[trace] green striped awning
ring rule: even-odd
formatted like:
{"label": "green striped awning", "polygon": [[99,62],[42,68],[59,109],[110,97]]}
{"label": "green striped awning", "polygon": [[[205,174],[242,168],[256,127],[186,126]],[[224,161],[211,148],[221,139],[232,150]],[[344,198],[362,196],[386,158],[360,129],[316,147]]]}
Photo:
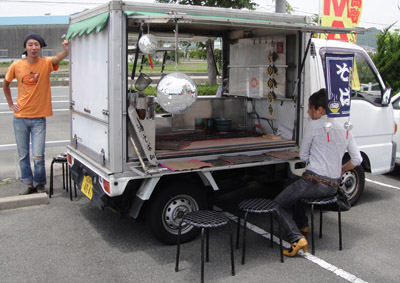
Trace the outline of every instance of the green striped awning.
{"label": "green striped awning", "polygon": [[105,12],[96,16],[74,23],[70,25],[67,32],[66,39],[68,39],[72,38],[76,36],[80,36],[84,34],[91,34],[95,29],[97,33],[98,32],[102,31],[107,24],[109,17],[109,12]]}

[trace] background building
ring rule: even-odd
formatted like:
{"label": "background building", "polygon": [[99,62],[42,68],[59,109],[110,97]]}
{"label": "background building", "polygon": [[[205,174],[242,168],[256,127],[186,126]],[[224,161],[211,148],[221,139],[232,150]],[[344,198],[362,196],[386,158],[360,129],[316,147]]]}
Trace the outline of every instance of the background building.
{"label": "background building", "polygon": [[53,56],[62,51],[62,47],[61,45],[63,38],[61,37],[67,33],[69,21],[69,16],[33,16],[31,17],[0,17],[0,61],[5,62],[12,61],[20,58],[21,54],[24,50],[23,45],[23,41],[26,35],[30,33],[38,33],[43,37],[47,45],[46,47],[42,49],[42,56]]}

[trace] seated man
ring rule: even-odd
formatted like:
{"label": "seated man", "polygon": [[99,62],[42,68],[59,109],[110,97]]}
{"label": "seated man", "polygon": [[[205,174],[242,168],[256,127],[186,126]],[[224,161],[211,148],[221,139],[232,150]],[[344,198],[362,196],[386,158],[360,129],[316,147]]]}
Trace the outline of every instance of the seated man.
{"label": "seated man", "polygon": [[[308,242],[302,234],[308,232],[308,221],[303,208],[301,205],[296,205],[295,219],[292,218],[291,210],[298,200],[309,198],[326,198],[335,195],[343,173],[352,169],[361,164],[362,158],[354,138],[351,132],[347,133],[343,125],[333,121],[328,122],[328,118],[326,114],[326,93],[325,89],[321,89],[309,98],[308,113],[311,120],[306,126],[303,139],[300,148],[300,158],[304,161],[308,163],[306,171],[302,178],[293,183],[283,190],[275,199],[279,206],[280,223],[287,235],[291,243],[291,248],[282,252],[287,256],[295,256],[301,248],[306,253]],[[342,166],[342,157],[347,150],[351,158],[347,163]]]}

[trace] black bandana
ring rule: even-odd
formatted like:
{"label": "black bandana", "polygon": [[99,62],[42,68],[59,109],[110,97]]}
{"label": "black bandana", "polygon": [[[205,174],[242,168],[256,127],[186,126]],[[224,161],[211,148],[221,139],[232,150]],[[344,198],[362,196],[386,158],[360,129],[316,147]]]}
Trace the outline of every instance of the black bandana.
{"label": "black bandana", "polygon": [[[47,46],[44,40],[40,35],[35,33],[30,33],[32,34],[29,34],[25,37],[23,45],[25,49],[27,41],[31,39],[37,40],[40,43],[41,47],[42,48]],[[21,56],[27,56],[27,51],[23,51],[25,52],[21,53]]]}
{"label": "black bandana", "polygon": [[29,34],[25,37],[23,46],[24,46],[25,49],[26,45],[26,44],[29,39],[33,39],[38,41],[40,43],[41,47],[42,48],[47,46],[44,40],[40,35],[35,33],[30,33],[32,34]]}

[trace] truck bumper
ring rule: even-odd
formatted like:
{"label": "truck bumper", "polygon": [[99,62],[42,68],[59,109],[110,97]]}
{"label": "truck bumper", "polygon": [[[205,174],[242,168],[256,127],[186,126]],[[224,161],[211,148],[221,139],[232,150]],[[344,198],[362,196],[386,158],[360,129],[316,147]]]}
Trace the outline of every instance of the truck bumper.
{"label": "truck bumper", "polygon": [[99,177],[96,173],[92,171],[77,160],[75,159],[73,166],[71,168],[71,178],[80,189],[81,189],[84,176],[90,176],[92,179],[93,189],[92,187],[93,193],[91,200],[93,204],[102,210],[106,207],[107,203],[108,196],[104,192],[99,182]]}

